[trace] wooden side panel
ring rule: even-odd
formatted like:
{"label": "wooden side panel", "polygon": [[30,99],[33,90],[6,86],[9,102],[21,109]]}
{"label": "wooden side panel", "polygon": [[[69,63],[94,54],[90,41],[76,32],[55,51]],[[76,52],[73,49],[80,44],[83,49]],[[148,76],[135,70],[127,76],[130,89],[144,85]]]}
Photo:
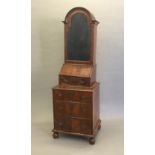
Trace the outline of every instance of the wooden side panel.
{"label": "wooden side panel", "polygon": [[92,30],[93,28],[92,32],[93,34],[92,38],[93,44],[92,45],[93,53],[91,54],[93,54],[92,58],[93,56],[93,65],[97,64],[96,63],[96,49],[97,35],[97,25],[93,25]]}
{"label": "wooden side panel", "polygon": [[93,130],[95,133],[95,130],[98,124],[98,122],[100,118],[99,119],[100,115],[99,117],[100,110],[99,97],[99,83],[97,83],[97,85],[94,91],[93,96]]}

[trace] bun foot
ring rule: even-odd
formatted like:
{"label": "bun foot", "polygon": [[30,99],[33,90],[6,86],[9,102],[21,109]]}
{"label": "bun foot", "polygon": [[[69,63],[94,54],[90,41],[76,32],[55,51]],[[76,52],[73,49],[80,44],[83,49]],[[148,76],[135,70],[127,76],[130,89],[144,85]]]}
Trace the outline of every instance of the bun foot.
{"label": "bun foot", "polygon": [[56,138],[54,139],[59,138],[59,133],[58,132],[54,132],[53,134],[53,138]]}
{"label": "bun foot", "polygon": [[96,138],[93,137],[89,138],[89,144],[91,144],[91,145],[95,144],[95,139]]}

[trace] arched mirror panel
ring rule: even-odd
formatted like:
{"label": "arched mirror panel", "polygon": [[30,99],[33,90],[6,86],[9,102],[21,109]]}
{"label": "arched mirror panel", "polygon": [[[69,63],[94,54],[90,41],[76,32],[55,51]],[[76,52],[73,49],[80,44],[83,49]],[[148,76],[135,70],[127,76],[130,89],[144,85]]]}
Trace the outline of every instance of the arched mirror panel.
{"label": "arched mirror panel", "polygon": [[77,13],[73,15],[71,19],[71,22],[68,27],[67,34],[67,60],[87,61],[91,60],[90,59],[91,49],[91,32],[89,24],[88,26],[87,18],[84,14],[80,13]]}

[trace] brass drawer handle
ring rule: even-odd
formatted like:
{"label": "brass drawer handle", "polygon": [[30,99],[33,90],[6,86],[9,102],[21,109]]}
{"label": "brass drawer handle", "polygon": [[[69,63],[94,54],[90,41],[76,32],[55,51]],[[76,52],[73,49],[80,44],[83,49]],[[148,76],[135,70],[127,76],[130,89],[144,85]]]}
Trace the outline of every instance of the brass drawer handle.
{"label": "brass drawer handle", "polygon": [[72,91],[68,92],[68,93],[70,97],[74,96],[75,93]]}
{"label": "brass drawer handle", "polygon": [[62,97],[62,93],[59,93],[58,96],[61,97]]}
{"label": "brass drawer handle", "polygon": [[81,84],[85,84],[85,80],[83,79],[82,79],[78,82]]}
{"label": "brass drawer handle", "polygon": [[71,77],[70,80],[73,84],[74,83],[77,81],[77,78],[75,77]]}
{"label": "brass drawer handle", "polygon": [[87,97],[85,96],[81,96],[81,100],[87,99]]}
{"label": "brass drawer handle", "polygon": [[69,79],[64,78],[63,81],[66,83],[70,82],[67,80]]}

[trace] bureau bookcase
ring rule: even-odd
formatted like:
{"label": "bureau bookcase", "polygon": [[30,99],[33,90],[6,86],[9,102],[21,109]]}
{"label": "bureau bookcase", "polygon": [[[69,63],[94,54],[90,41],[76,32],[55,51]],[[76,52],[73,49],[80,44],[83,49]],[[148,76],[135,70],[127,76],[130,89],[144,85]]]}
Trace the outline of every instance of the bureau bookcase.
{"label": "bureau bookcase", "polygon": [[64,63],[60,71],[59,76],[59,84],[52,89],[53,97],[53,116],[54,120],[53,137],[58,138],[60,133],[76,135],[88,137],[90,144],[94,144],[96,135],[101,127],[100,113],[99,90],[99,84],[96,80],[96,38],[97,26],[99,22],[95,20],[94,16],[86,9],[81,7],[76,7],[69,11],[66,16],[64,22],[64,52]]}

